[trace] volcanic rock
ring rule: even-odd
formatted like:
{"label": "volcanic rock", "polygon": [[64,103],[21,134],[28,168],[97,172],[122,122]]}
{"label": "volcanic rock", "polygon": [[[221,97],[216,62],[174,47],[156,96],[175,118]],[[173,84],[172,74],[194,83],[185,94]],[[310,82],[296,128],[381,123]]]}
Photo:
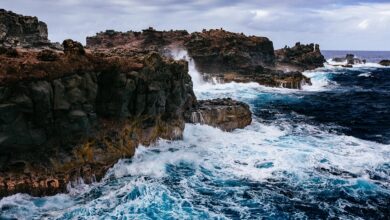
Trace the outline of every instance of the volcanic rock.
{"label": "volcanic rock", "polygon": [[[205,123],[227,130],[245,126],[250,123],[250,110],[245,104],[232,101],[197,102],[193,91],[191,78],[188,72],[188,63],[183,60],[178,61],[162,56],[160,45],[172,44],[186,32],[160,32],[149,29],[142,32],[142,45],[148,45],[149,49],[138,48],[134,50],[126,45],[121,48],[111,48],[91,47],[87,50],[78,42],[69,39],[63,42],[63,51],[45,48],[38,44],[40,38],[29,37],[27,31],[18,33],[18,39],[22,39],[26,48],[0,47],[0,197],[16,193],[28,193],[35,196],[50,195],[66,191],[68,186],[82,179],[86,184],[100,180],[108,169],[121,158],[133,157],[136,147],[140,144],[147,146],[152,144],[160,138],[172,140],[181,139],[187,116],[195,110],[200,110],[206,119]],[[31,22],[35,22],[36,18],[31,18]],[[11,23],[23,25],[23,22]],[[9,24],[0,23],[3,27]]]}
{"label": "volcanic rock", "polygon": [[302,71],[315,69],[323,66],[326,61],[323,55],[322,55],[318,44],[314,44],[304,45],[298,42],[295,46],[291,48],[286,46],[285,48],[281,49],[275,51],[278,69],[287,69],[295,71]]}
{"label": "volcanic rock", "polygon": [[190,37],[185,44],[187,50],[190,56],[194,60],[197,67],[200,72],[211,73],[218,73],[235,72],[243,74],[250,72],[255,72],[261,67],[274,65],[274,50],[272,41],[265,37],[247,36],[222,30],[215,29],[213,30],[192,33]]}
{"label": "volcanic rock", "polygon": [[385,66],[390,66],[390,60],[383,60],[379,62],[380,65]]}
{"label": "volcanic rock", "polygon": [[26,47],[46,45],[49,43],[48,36],[48,32],[46,24],[38,20],[37,17],[19,15],[12,12],[0,9],[0,44],[7,46],[19,46]]}
{"label": "volcanic rock", "polygon": [[346,63],[346,64],[341,65],[344,67],[354,67],[351,65],[360,64],[365,64],[366,62],[366,60],[362,60],[358,58],[356,58],[354,54],[348,54],[344,57],[336,57],[331,60],[335,62]]}
{"label": "volcanic rock", "polygon": [[242,102],[236,101],[229,98],[225,99],[221,99],[207,100],[198,101],[197,105],[190,111],[186,112],[185,118],[187,123],[193,123],[206,124],[215,127],[219,128],[225,131],[231,131],[238,128],[243,128],[250,124],[252,120],[251,116],[251,112],[248,105]]}

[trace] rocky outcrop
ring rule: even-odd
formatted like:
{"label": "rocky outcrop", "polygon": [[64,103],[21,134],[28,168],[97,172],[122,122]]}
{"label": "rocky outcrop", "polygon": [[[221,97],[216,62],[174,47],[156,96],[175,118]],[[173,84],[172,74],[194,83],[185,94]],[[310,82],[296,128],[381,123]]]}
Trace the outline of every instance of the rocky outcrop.
{"label": "rocky outcrop", "polygon": [[273,44],[269,39],[264,37],[249,36],[229,32],[222,30],[209,30],[211,31],[196,32],[191,34],[190,38],[186,41],[185,45],[190,56],[194,61],[198,70],[201,72],[206,73],[206,77],[215,77],[221,82],[256,82],[262,85],[277,87],[282,87],[296,89],[300,89],[302,85],[306,83],[310,84],[310,80],[301,73],[297,71],[293,72],[280,70],[275,66],[275,58]]}
{"label": "rocky outcrop", "polygon": [[302,71],[315,69],[323,66],[326,61],[323,55],[322,55],[318,44],[303,45],[298,42],[295,46],[291,48],[286,46],[285,48],[281,49],[275,51],[276,58],[277,68],[282,70],[297,71]]}
{"label": "rocky outcrop", "polygon": [[141,32],[127,31],[129,32],[119,32],[112,30],[108,30],[104,32],[97,33],[96,36],[87,37],[87,47],[95,49],[103,48],[106,49],[111,49],[115,48],[117,52],[121,51],[129,53],[130,52],[146,52],[154,51],[159,52],[164,55],[166,47],[182,47],[186,38],[189,34],[187,31],[183,30],[158,31],[150,27],[151,28],[146,29]]}
{"label": "rocky outcrop", "polygon": [[46,45],[49,44],[48,35],[48,30],[46,24],[38,20],[37,17],[19,15],[12,12],[0,9],[0,44],[7,46],[19,46],[26,47]]}
{"label": "rocky outcrop", "polygon": [[184,112],[192,108],[196,103],[186,62],[165,59],[156,53],[134,57],[100,57],[83,51],[79,43],[68,40],[64,42],[65,53],[42,51],[20,51],[18,58],[0,55],[0,197],[17,192],[25,192],[34,195],[46,195],[65,191],[68,183],[82,178],[86,183],[98,180],[103,176],[106,170],[120,158],[133,156],[137,144],[149,145],[159,138],[172,139],[181,138],[184,127]]}
{"label": "rocky outcrop", "polygon": [[343,63],[345,64],[340,64],[341,66],[346,67],[352,67],[352,65],[361,64],[365,64],[366,62],[366,60],[362,60],[358,58],[356,58],[354,54],[348,54],[344,57],[338,57],[332,58],[332,61],[335,62],[339,63]]}
{"label": "rocky outcrop", "polygon": [[194,59],[196,66],[200,72],[211,73],[218,73],[233,72],[242,73],[255,72],[260,68],[267,66],[273,66],[274,62],[274,50],[272,41],[265,37],[247,36],[222,30],[205,30],[202,32],[196,32],[191,34],[190,38],[186,41],[185,45],[191,58]]}
{"label": "rocky outcrop", "polygon": [[140,32],[128,32],[124,33],[112,31],[108,31],[96,34],[96,36],[87,38],[87,43],[88,47],[98,50],[102,48],[110,50],[113,54],[131,55],[136,51],[142,51],[142,48],[147,48],[148,51],[155,51],[167,57],[171,55],[170,50],[181,49],[187,50],[189,55],[194,61],[198,70],[203,73],[206,79],[210,76],[219,78],[223,82],[235,81],[240,82],[257,82],[262,85],[271,86],[284,86],[297,89],[301,88],[302,83],[310,83],[310,80],[296,70],[293,72],[282,70],[275,65],[275,55],[272,41],[265,37],[247,36],[240,34],[229,32],[221,29],[190,33],[189,35],[186,31],[157,31],[151,28]]}
{"label": "rocky outcrop", "polygon": [[380,65],[385,66],[390,66],[390,60],[383,60],[379,62]]}
{"label": "rocky outcrop", "polygon": [[185,118],[187,122],[192,123],[206,124],[215,127],[217,127],[225,131],[231,131],[237,128],[243,128],[250,124],[252,120],[251,116],[251,112],[247,104],[229,99],[217,99],[213,100],[206,100],[198,101],[197,105],[190,111],[186,112]]}

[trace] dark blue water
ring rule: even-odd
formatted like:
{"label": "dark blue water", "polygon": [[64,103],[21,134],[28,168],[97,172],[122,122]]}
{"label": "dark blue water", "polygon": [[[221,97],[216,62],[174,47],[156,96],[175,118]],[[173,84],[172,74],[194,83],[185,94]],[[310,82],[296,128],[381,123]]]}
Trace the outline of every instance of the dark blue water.
{"label": "dark blue water", "polygon": [[139,147],[134,158],[119,161],[107,174],[101,182],[90,185],[79,183],[69,185],[69,193],[36,199],[24,194],[18,194],[0,200],[0,218],[35,219],[311,219],[390,219],[390,113],[390,68],[384,68],[374,64],[368,64],[351,68],[327,66],[304,74],[312,78],[313,85],[304,87],[303,91],[262,87],[255,83],[247,84],[234,83],[213,85],[205,83],[196,84],[195,92],[199,99],[230,97],[249,103],[254,116],[251,126],[230,133],[206,126],[186,124],[183,141],[161,141],[153,147]]}
{"label": "dark blue water", "polygon": [[308,123],[329,124],[336,125],[333,131],[364,139],[386,144],[390,144],[390,68],[363,68],[343,69],[325,69],[321,72],[327,75],[327,79],[333,84],[333,88],[323,91],[284,95],[280,95],[264,102],[264,98],[260,96],[258,101],[254,106],[259,107],[254,113],[261,118],[271,123],[283,114],[288,118],[292,119],[292,123],[300,122],[301,118],[292,116],[296,113],[310,117]]}
{"label": "dark blue water", "polygon": [[348,54],[353,54],[358,58],[367,60],[367,62],[376,63],[380,62],[381,60],[390,59],[390,51],[340,51],[328,50],[324,50],[326,51],[321,51],[323,55],[324,55],[326,59],[331,59],[337,57],[345,57],[347,53]]}

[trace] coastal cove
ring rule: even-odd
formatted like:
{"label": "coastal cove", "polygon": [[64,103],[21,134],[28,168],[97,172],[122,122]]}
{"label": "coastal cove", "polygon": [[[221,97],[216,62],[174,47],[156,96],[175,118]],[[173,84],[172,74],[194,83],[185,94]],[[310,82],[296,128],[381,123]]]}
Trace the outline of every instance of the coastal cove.
{"label": "coastal cove", "polygon": [[[108,30],[87,38],[85,46],[73,40],[65,40],[62,44],[50,42],[47,36],[47,25],[35,17],[25,16],[0,9],[0,24],[6,27],[0,36],[0,219],[331,219],[335,218],[356,219],[387,219],[390,214],[390,67],[378,64],[390,59],[390,52],[321,51],[318,44],[297,44],[276,50],[271,39],[214,29],[191,33],[184,30],[160,31],[151,28],[140,31],[119,32]],[[354,54],[353,63],[349,63],[347,54]]]}

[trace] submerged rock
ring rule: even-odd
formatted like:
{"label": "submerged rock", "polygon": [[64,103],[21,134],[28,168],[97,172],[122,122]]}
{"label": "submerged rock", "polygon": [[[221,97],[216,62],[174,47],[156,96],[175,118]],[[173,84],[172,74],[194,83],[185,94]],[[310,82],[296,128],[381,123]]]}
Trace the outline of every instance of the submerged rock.
{"label": "submerged rock", "polygon": [[186,122],[191,123],[207,124],[208,125],[219,128],[225,131],[231,131],[238,128],[243,128],[250,124],[252,120],[251,113],[248,105],[242,102],[236,101],[228,98],[226,99],[222,99],[206,100],[198,101],[197,105],[190,111],[186,112],[185,117]]}

